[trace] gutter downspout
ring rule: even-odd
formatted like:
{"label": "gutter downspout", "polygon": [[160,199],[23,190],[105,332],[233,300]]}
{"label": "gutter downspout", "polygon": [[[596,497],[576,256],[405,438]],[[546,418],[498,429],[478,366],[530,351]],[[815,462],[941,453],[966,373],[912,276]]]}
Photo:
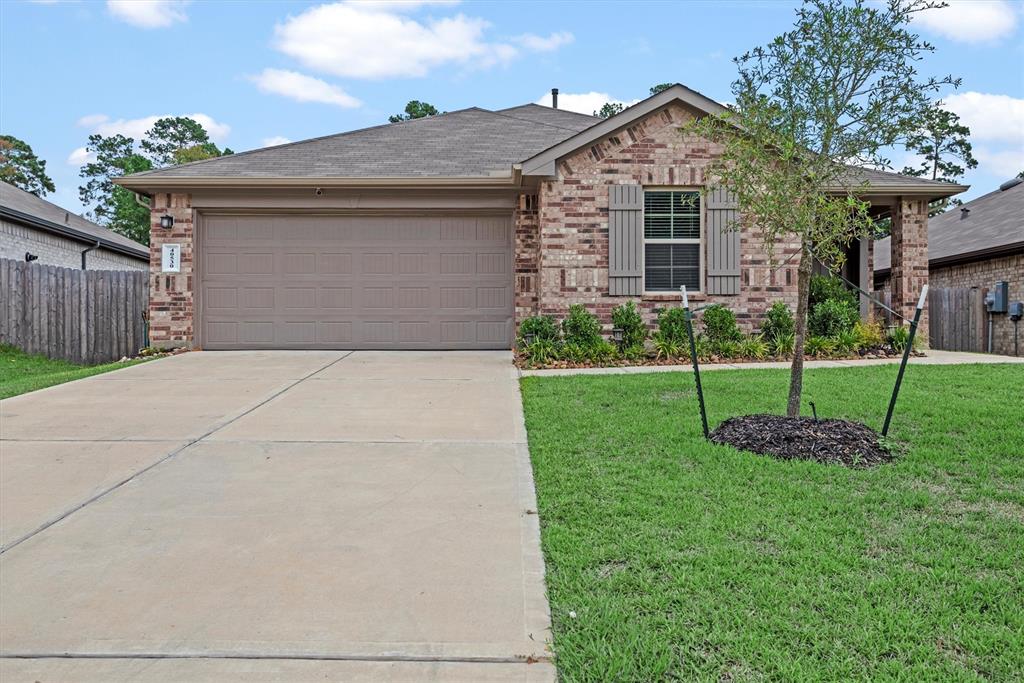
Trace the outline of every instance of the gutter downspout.
{"label": "gutter downspout", "polygon": [[152,204],[142,201],[141,197],[144,196],[152,200],[152,195],[146,195],[133,191],[132,192],[133,196],[136,203],[150,211],[152,210]]}
{"label": "gutter downspout", "polygon": [[92,251],[101,248],[101,242],[97,240],[96,244],[87,248],[81,252],[81,270],[87,270],[87,254]]}

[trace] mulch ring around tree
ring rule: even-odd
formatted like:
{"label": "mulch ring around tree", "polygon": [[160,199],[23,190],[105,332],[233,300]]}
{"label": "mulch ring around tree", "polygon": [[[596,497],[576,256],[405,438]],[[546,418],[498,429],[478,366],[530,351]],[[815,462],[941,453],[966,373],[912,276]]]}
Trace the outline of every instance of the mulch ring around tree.
{"label": "mulch ring around tree", "polygon": [[729,418],[712,431],[710,437],[713,442],[785,460],[808,460],[857,468],[873,467],[891,461],[895,456],[882,447],[880,435],[869,427],[861,423],[838,419],[815,420],[811,417],[792,418],[778,415],[759,414]]}

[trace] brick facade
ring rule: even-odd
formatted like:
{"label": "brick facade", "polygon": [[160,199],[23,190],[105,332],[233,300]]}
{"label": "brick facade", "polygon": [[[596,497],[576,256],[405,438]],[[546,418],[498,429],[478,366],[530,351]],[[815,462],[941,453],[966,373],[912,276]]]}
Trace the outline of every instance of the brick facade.
{"label": "brick facade", "polygon": [[[37,263],[75,269],[81,268],[81,252],[89,246],[81,242],[32,227],[8,221],[0,221],[0,258],[22,261],[27,251],[39,257]],[[86,256],[87,270],[146,270],[146,261],[102,248],[88,252]]]}
{"label": "brick facade", "polygon": [[[1024,301],[1024,252],[967,263],[932,268],[930,272],[931,285],[938,288],[969,288],[990,289],[996,281],[1006,280],[1009,284],[1009,302]],[[1008,315],[995,313],[992,317],[993,327],[993,353],[1012,355],[1014,351],[1013,342],[1014,326]],[[1024,354],[1024,329],[1019,329],[1019,353]]]}
{"label": "brick facade", "polygon": [[[152,345],[163,348],[180,347],[191,347],[194,342],[194,247],[194,215],[188,194],[159,193],[154,195],[151,216],[150,263],[150,339]],[[162,246],[169,243],[181,245],[180,273],[161,273]],[[174,227],[168,231],[160,226],[160,217],[166,214],[174,217]]]}
{"label": "brick facade", "polygon": [[[896,201],[892,211],[891,260],[891,271],[890,284],[892,307],[907,320],[912,319],[923,286],[928,284],[928,206],[926,200],[908,200],[901,198]],[[928,340],[927,307],[922,316],[917,334],[924,340]]]}
{"label": "brick facade", "polygon": [[[540,183],[538,216],[516,216],[516,245],[530,245],[531,256],[517,260],[517,321],[532,314],[563,316],[571,304],[582,303],[608,325],[612,308],[632,298],[608,295],[608,184],[639,184],[647,186],[676,186],[697,189],[704,185],[704,171],[717,152],[714,145],[700,138],[680,135],[679,129],[691,116],[682,106],[673,105],[561,161],[557,179]],[[797,260],[791,257],[799,251],[798,241],[776,243],[774,268],[759,237],[749,230],[741,234],[741,287],[739,295],[695,295],[695,301],[722,303],[736,312],[739,323],[749,331],[757,327],[764,311],[779,298],[795,309],[796,300]],[[680,300],[676,293],[643,295],[637,303],[650,323],[660,308]]]}

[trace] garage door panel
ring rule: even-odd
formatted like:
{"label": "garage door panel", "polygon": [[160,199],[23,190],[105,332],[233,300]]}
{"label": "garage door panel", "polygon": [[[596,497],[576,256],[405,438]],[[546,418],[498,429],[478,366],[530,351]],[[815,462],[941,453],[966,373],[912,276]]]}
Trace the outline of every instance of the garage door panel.
{"label": "garage door panel", "polygon": [[508,348],[512,337],[511,220],[505,216],[460,216],[444,217],[386,216],[206,216],[201,224],[201,336],[206,348]]}

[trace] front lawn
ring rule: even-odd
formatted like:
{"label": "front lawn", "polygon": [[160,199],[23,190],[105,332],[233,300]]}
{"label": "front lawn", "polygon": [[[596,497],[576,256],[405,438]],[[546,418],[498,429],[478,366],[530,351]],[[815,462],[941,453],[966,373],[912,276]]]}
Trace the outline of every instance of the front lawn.
{"label": "front lawn", "polygon": [[[890,434],[903,453],[891,464],[864,470],[772,459],[709,444],[702,439],[692,375],[680,373],[522,379],[524,405],[537,489],[558,670],[565,681],[651,681],[1020,680],[1024,665],[1024,365],[910,366]],[[808,370],[803,398],[816,403],[819,416],[861,420],[880,430],[896,366]],[[711,427],[731,415],[784,411],[788,372],[775,369],[708,372],[703,377]]]}
{"label": "front lawn", "polygon": [[62,360],[49,359],[44,356],[27,354],[20,350],[8,345],[0,345],[0,399],[7,398],[54,385],[118,369],[144,361],[140,359],[89,366],[78,365]]}

